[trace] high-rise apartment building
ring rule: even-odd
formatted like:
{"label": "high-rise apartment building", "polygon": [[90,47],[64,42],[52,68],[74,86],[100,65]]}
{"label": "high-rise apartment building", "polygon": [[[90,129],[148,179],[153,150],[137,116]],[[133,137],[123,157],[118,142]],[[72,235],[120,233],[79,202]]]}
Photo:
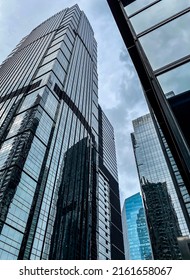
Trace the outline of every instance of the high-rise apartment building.
{"label": "high-rise apartment building", "polygon": [[189,38],[190,0],[179,1],[162,0],[108,0],[109,5],[130,55],[139,77],[152,115],[158,125],[164,145],[168,151],[168,156],[170,161],[174,161],[176,179],[179,183],[177,192],[182,198],[185,205],[185,210],[190,216],[190,145],[188,120],[190,104],[190,90],[189,67],[190,57]]}
{"label": "high-rise apartment building", "polygon": [[[1,82],[0,89],[0,104],[1,108],[0,129],[0,259],[124,259],[122,242],[117,239],[116,233],[117,229],[122,240],[120,209],[118,206],[116,217],[112,205],[119,203],[118,196],[117,170],[106,164],[107,175],[99,165],[99,148],[102,138],[99,134],[100,126],[99,121],[97,63],[97,48],[92,28],[84,13],[76,5],[60,12],[48,19],[38,26],[20,42],[0,67]],[[117,196],[113,197],[112,192],[112,183]],[[101,217],[101,208],[104,212]]]}
{"label": "high-rise apartment building", "polygon": [[[150,114],[148,114],[133,120],[134,133],[131,135],[138,173],[142,191],[145,198],[146,210],[147,217],[154,256],[154,258],[177,258],[176,252],[178,245],[177,241],[179,236],[189,236],[189,230],[179,198],[176,191],[178,183],[175,178],[171,163],[167,161],[164,155],[164,151],[160,141],[152,119]],[[163,237],[166,241],[162,244],[167,248],[161,248],[160,241]]]}
{"label": "high-rise apartment building", "polygon": [[123,208],[122,213],[122,219],[123,231],[125,250],[125,258],[129,260],[152,260],[152,252],[151,247],[148,230],[146,220],[142,199],[140,193],[137,193],[125,199]]}

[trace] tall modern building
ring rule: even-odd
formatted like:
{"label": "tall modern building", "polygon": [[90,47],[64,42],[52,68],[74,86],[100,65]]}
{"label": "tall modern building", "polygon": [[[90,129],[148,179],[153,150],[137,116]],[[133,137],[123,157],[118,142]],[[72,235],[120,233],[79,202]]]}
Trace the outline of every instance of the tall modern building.
{"label": "tall modern building", "polygon": [[[124,259],[119,202],[116,161],[111,165],[107,159],[109,147],[105,140],[105,134],[106,122],[100,124],[100,110],[98,106],[97,49],[93,31],[88,20],[83,12],[76,5],[60,12],[48,19],[38,26],[20,42],[0,67],[1,82],[0,89],[0,104],[1,108],[0,129],[0,259]],[[112,148],[110,152],[115,160],[113,129],[111,134],[107,136]],[[99,159],[101,155],[105,166],[105,170],[99,165]]]}
{"label": "tall modern building", "polygon": [[125,259],[132,260],[150,260],[153,258],[152,253],[151,244],[150,242],[145,213],[140,193],[137,193],[128,198],[125,199],[123,208],[122,213],[122,220],[123,230],[125,253]]}
{"label": "tall modern building", "polygon": [[[121,213],[119,189],[118,181],[117,168],[117,164],[115,146],[114,130],[111,124],[99,105],[99,109],[99,163],[99,182],[98,180],[99,188],[98,200],[99,202],[99,244],[100,248],[99,253],[99,259],[105,259],[105,253],[105,251],[111,255],[111,259],[124,259],[124,253],[123,236],[121,220]],[[107,254],[106,258],[108,258]]]}
{"label": "tall modern building", "polygon": [[[133,121],[134,133],[131,135],[138,173],[145,204],[146,213],[147,217],[154,256],[155,259],[159,258],[161,259],[166,258],[177,258],[175,246],[178,247],[178,242],[177,244],[178,237],[187,236],[190,234],[182,206],[185,208],[185,204],[179,202],[179,197],[177,194],[176,189],[178,189],[178,183],[175,179],[175,175],[170,162],[166,161],[163,148],[160,141],[152,119],[150,114],[147,114]],[[163,237],[166,242],[159,242]],[[162,247],[160,243],[167,248]],[[163,254],[164,250],[167,254]],[[182,196],[180,201],[183,201]]]}
{"label": "tall modern building", "polygon": [[[174,161],[175,176],[178,183],[178,191],[179,199],[182,195],[183,204],[185,204],[184,214],[189,227],[190,223],[188,220],[190,215],[190,141],[189,137],[190,133],[188,124],[190,104],[190,84],[189,73],[190,51],[189,29],[190,9],[190,0],[181,1],[159,0],[107,0],[124,41],[140,79],[149,108],[157,126],[164,145],[167,150],[169,161]],[[189,213],[186,216],[185,212]]]}

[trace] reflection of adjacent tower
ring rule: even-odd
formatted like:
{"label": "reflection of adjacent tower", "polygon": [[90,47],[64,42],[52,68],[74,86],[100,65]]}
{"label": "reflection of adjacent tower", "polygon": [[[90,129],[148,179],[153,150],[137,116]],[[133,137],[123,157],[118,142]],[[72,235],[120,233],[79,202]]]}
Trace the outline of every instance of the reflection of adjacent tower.
{"label": "reflection of adjacent tower", "polygon": [[139,210],[139,212],[137,215],[137,228],[138,236],[140,244],[140,247],[141,259],[145,259],[148,260],[152,259],[152,255],[150,241],[147,226],[144,209],[142,206]]}
{"label": "reflection of adjacent tower", "polygon": [[92,230],[93,224],[96,218],[92,213],[92,203],[95,208],[96,198],[96,186],[97,182],[92,179],[96,177],[92,174],[96,172],[96,165],[95,158],[93,154],[95,152],[92,147],[88,138],[84,138],[69,149],[65,154],[65,164],[63,169],[63,173],[58,194],[58,198],[56,216],[51,244],[50,259],[97,259],[96,249],[94,256],[91,250],[97,244],[93,244],[93,239],[92,235],[94,235],[94,241],[96,234],[96,230]]}
{"label": "reflection of adjacent tower", "polygon": [[[153,190],[148,193],[148,187],[142,188],[143,193],[149,195],[149,199],[147,201],[147,209],[154,208],[154,195],[156,195],[160,197],[157,204],[158,211],[159,213],[159,207],[165,207],[167,211],[166,212],[162,211],[160,215],[164,214],[163,221],[163,225],[167,220],[167,214],[170,219],[169,212],[169,208],[171,207],[171,212],[176,213],[177,216],[176,221],[176,235],[171,235],[171,240],[169,238],[165,240],[165,243],[168,243],[168,248],[171,247],[171,250],[167,249],[168,251],[168,258],[172,258],[176,255],[172,252],[172,240],[175,240],[174,245],[177,244],[177,237],[181,236],[181,235],[185,236],[189,234],[189,231],[177,196],[175,188],[175,184],[177,184],[173,175],[171,167],[169,162],[167,162],[164,156],[162,148],[150,114],[148,114],[133,121],[134,131],[132,135],[132,140],[139,178],[141,183],[141,187],[145,185],[147,181],[151,182],[153,183],[148,185],[153,187],[155,194],[154,193]],[[166,198],[168,192],[172,202],[170,202],[170,199],[165,199],[165,203],[169,203],[169,205],[165,205],[162,201],[161,189],[157,188],[159,194],[156,194],[156,187],[155,187],[158,182],[165,182],[165,185],[163,185],[163,201],[164,199],[164,194]],[[164,257],[157,253],[153,250],[154,258],[159,257]],[[168,234],[173,231],[174,226],[175,227],[174,223],[169,225],[171,227],[171,231],[168,230]],[[159,233],[157,236],[155,233],[154,238],[159,238]],[[164,231],[160,223],[160,231]],[[159,222],[156,226],[158,231]],[[177,229],[179,224],[180,230]],[[144,177],[146,181],[144,184]],[[152,203],[151,200],[151,194],[152,196]],[[169,252],[171,253],[170,257],[169,256]],[[168,191],[164,191],[165,188]],[[152,209],[153,212],[156,209]],[[149,212],[146,214],[149,215]],[[173,209],[174,206],[175,211]]]}
{"label": "reflection of adjacent tower", "polygon": [[122,212],[122,221],[124,238],[125,252],[125,258],[131,260],[148,260],[152,259],[152,253],[149,236],[145,215],[145,213],[140,192],[128,198],[126,198],[124,204]]}
{"label": "reflection of adjacent tower", "polygon": [[166,161],[154,124],[150,114],[147,114],[141,117],[140,117],[133,121],[134,133],[130,136],[132,136],[132,140],[133,146],[139,177],[142,182],[142,178],[144,178],[150,182],[166,182],[168,191],[171,197],[178,219],[182,234],[185,236],[189,234],[189,232],[179,201],[175,188],[175,184],[177,184],[173,175],[173,170],[171,170],[170,163]]}
{"label": "reflection of adjacent tower", "polygon": [[144,199],[146,213],[150,236],[153,253],[155,259],[160,260],[165,260],[174,259],[172,260],[182,259],[177,239],[181,234],[181,233],[177,217],[170,197],[168,193],[166,183],[151,183],[145,180],[142,186],[142,191]]}

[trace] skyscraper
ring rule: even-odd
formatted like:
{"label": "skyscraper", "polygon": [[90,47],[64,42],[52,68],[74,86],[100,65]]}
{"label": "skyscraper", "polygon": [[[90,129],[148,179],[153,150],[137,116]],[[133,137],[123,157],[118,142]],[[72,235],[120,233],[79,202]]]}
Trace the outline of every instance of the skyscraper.
{"label": "skyscraper", "polygon": [[[102,174],[98,163],[99,151],[99,129],[97,59],[97,48],[93,31],[88,20],[83,12],[76,5],[60,12],[45,21],[34,29],[29,35],[22,39],[6,60],[2,64],[0,70],[1,79],[0,94],[1,115],[0,124],[1,128],[0,137],[0,259],[96,259],[101,258],[100,249],[100,211],[98,195],[100,191],[99,181]],[[109,215],[108,221],[104,221],[102,226],[111,230],[105,240],[105,258],[124,259],[122,243],[116,244],[115,232],[111,228],[110,223],[117,224],[121,227],[121,222]],[[109,194],[112,183],[107,179],[107,191]],[[109,208],[111,199],[108,195],[106,202]],[[116,188],[119,193],[118,184]]]}
{"label": "skyscraper", "polygon": [[105,252],[111,252],[111,259],[124,259],[123,244],[123,238],[121,220],[120,200],[118,180],[115,144],[114,131],[112,126],[104,112],[102,110],[99,105],[99,183],[99,192],[98,196],[99,204],[99,233],[100,255],[100,259],[105,259]]}
{"label": "skyscraper", "polygon": [[172,1],[172,6],[170,0],[159,1],[147,0],[143,1],[137,0],[124,0],[120,1],[116,0],[108,0],[112,12],[127,48],[142,84],[145,96],[152,114],[159,126],[160,132],[163,136],[172,158],[175,162],[176,168],[178,171],[177,177],[181,177],[183,184],[178,184],[179,193],[181,193],[188,212],[190,213],[189,209],[190,205],[190,154],[189,127],[188,123],[189,109],[189,66],[190,55],[189,48],[189,28],[190,6],[189,0],[181,1]]}
{"label": "skyscraper", "polygon": [[122,212],[122,220],[123,230],[125,249],[125,258],[131,260],[152,260],[152,252],[151,247],[148,230],[146,220],[142,199],[140,193],[137,193],[128,198],[126,198],[124,204]]}
{"label": "skyscraper", "polygon": [[[173,252],[174,244],[177,248],[177,238],[181,236],[189,236],[189,229],[176,190],[178,187],[178,182],[176,182],[173,170],[169,161],[167,162],[165,158],[163,149],[159,140],[159,138],[150,114],[147,114],[133,121],[134,132],[132,135],[132,140],[138,173],[141,184],[142,192],[144,195],[145,199],[147,219],[149,222],[150,237],[152,242],[152,246],[155,259],[158,258],[164,258],[161,251],[168,251],[165,257],[167,258],[177,256],[175,250]],[[160,242],[160,238],[164,238],[166,248],[156,247]],[[159,232],[168,237],[168,240],[164,237],[159,236]],[[171,224],[167,223],[170,219]]]}

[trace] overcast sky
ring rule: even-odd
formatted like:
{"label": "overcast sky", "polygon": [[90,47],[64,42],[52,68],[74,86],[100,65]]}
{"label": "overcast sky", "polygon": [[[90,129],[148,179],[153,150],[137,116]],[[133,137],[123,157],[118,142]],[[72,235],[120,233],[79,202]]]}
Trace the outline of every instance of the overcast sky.
{"label": "overcast sky", "polygon": [[49,17],[63,9],[71,6],[77,3],[87,16],[93,28],[98,45],[98,64],[99,86],[99,102],[112,124],[115,130],[116,145],[120,188],[121,202],[122,207],[125,198],[139,191],[139,185],[130,136],[132,130],[132,120],[148,112],[143,93],[134,69],[121,37],[108,6],[106,0],[26,0],[0,0],[0,64],[21,39],[33,30],[36,26]]}

